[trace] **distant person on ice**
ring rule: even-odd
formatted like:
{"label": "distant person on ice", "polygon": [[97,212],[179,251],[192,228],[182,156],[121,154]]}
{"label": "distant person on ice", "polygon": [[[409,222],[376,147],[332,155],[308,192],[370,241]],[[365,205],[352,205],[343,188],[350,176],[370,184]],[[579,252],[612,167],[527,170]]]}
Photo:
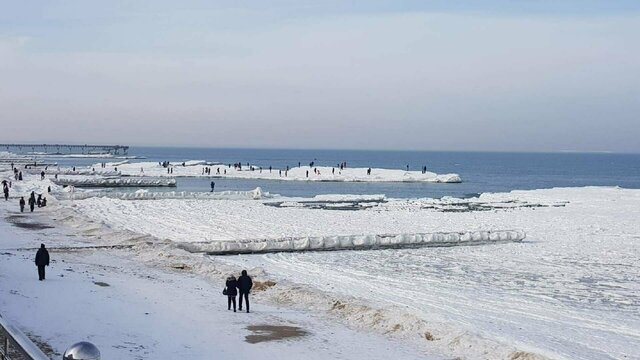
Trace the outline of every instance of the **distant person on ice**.
{"label": "distant person on ice", "polygon": [[49,266],[50,258],[49,259],[49,254],[43,243],[40,248],[37,252],[35,259],[35,263],[38,268],[39,279],[40,281],[45,280],[45,266]]}
{"label": "distant person on ice", "polygon": [[236,312],[236,302],[237,290],[238,284],[236,278],[232,275],[231,275],[227,278],[226,283],[225,294],[227,295],[228,299],[228,310],[231,310],[231,306],[233,303],[233,311]]}
{"label": "distant person on ice", "polygon": [[20,201],[19,199],[20,211],[21,213],[24,212],[25,205],[26,205],[24,197],[21,197]]}
{"label": "distant person on ice", "polygon": [[211,181],[211,192],[214,192],[215,184],[215,182],[213,181]]}
{"label": "distant person on ice", "polygon": [[242,311],[243,301],[243,296],[246,304],[246,312],[248,313],[250,312],[249,299],[249,294],[253,284],[251,277],[248,276],[246,270],[242,270],[241,275],[237,281],[237,285],[239,292],[239,311]]}
{"label": "distant person on ice", "polygon": [[33,212],[35,207],[36,201],[35,194],[36,193],[32,192],[28,202],[29,202],[30,211]]}

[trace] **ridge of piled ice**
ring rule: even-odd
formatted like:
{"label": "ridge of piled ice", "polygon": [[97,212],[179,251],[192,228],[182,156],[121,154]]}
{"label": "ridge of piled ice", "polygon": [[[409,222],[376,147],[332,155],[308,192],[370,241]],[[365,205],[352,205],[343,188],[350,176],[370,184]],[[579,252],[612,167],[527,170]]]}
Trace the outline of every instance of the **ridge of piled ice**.
{"label": "ridge of piled ice", "polygon": [[248,191],[230,191],[214,192],[210,193],[204,192],[168,191],[153,192],[145,189],[141,189],[134,192],[98,191],[89,191],[70,193],[69,192],[57,193],[56,197],[61,200],[80,200],[103,197],[122,200],[149,200],[172,199],[216,200],[258,200],[274,197],[268,192],[263,192],[261,188],[257,187],[256,189]]}
{"label": "ridge of piled ice", "polygon": [[525,232],[521,230],[495,230],[491,231],[445,232],[409,234],[342,235],[330,236],[309,236],[274,239],[260,239],[187,243],[181,243],[176,246],[192,252],[205,252],[218,255],[231,254],[261,253],[307,251],[354,250],[397,248],[432,246],[445,246],[476,245],[492,243],[518,242],[524,240],[526,236]]}
{"label": "ridge of piled ice", "polygon": [[89,187],[175,187],[177,183],[174,178],[146,177],[120,177],[114,178],[92,177],[85,177],[83,178],[60,178],[52,181],[56,184],[64,186]]}

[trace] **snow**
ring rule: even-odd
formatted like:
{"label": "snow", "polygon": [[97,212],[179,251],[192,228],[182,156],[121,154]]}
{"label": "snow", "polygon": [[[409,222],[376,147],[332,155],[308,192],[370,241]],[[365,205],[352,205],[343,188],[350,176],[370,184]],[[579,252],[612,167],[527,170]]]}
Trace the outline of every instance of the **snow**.
{"label": "snow", "polygon": [[[53,347],[52,358],[60,358],[65,348],[80,340],[87,340],[97,345],[104,359],[280,359],[291,357],[309,359],[366,359],[398,356],[404,359],[420,359],[424,356],[413,343],[393,340],[381,335],[353,330],[301,311],[262,304],[260,291],[252,293],[252,314],[229,312],[226,308],[226,298],[220,294],[226,274],[218,271],[205,278],[192,276],[175,268],[153,266],[129,250],[101,249],[68,250],[63,247],[86,245],[87,238],[68,237],[62,228],[50,229],[37,232],[10,227],[6,221],[0,221],[0,237],[4,239],[0,256],[0,307],[3,317],[32,337]],[[265,324],[296,326],[309,333],[304,337],[253,344],[245,343],[245,336],[253,334],[246,327]],[[38,282],[33,257],[42,237],[49,247],[52,260],[45,282]],[[3,215],[16,215],[2,203],[0,207]],[[27,215],[30,220],[47,221],[36,213]],[[158,253],[155,247],[148,252]]]}
{"label": "snow", "polygon": [[[187,161],[183,167],[181,163],[172,163],[169,168],[174,171],[168,173],[166,168],[155,162],[139,162],[115,165],[123,175],[130,175],[192,177],[202,177],[240,179],[258,179],[292,181],[323,181],[346,182],[420,182],[443,183],[458,183],[462,181],[458,174],[438,174],[431,172],[412,171],[372,168],[371,175],[367,175],[367,168],[349,168],[343,169],[319,166],[311,168],[307,166],[290,168],[289,171],[274,169],[270,172],[268,168],[246,167],[239,169],[222,165],[205,165],[205,161]],[[211,167],[211,176],[203,173],[203,167]]]}
{"label": "snow", "polygon": [[[636,264],[640,262],[640,190],[590,187],[586,188],[537,190],[484,195],[471,199],[389,199],[365,210],[341,211],[267,206],[262,200],[159,200],[152,203],[93,198],[66,205],[56,212],[71,223],[104,224],[111,234],[100,241],[125,242],[139,233],[176,244],[177,248],[195,246],[207,247],[218,241],[299,237],[329,237],[374,234],[414,234],[459,231],[477,232],[504,229],[522,229],[527,235],[526,241],[497,245],[391,250],[288,253],[223,257],[212,257],[212,267],[231,266],[261,269],[279,284],[279,290],[265,293],[265,298],[272,303],[297,309],[316,309],[345,324],[391,334],[403,339],[416,339],[428,332],[436,339],[424,346],[430,351],[468,358],[510,358],[519,351],[554,358],[631,358],[640,352],[640,299],[639,270]],[[95,225],[90,232],[103,234]]]}
{"label": "snow", "polygon": [[[59,186],[30,174],[23,182],[14,182],[10,202],[0,202],[3,215],[16,215],[16,196],[53,187],[50,205],[26,216],[31,223],[53,224],[53,229],[34,231],[15,228],[0,220],[0,234],[3,239],[0,266],[0,310],[26,332],[39,335],[59,352],[83,333],[114,358],[173,358],[178,357],[207,358],[212,350],[222,358],[403,358],[520,358],[589,359],[636,358],[640,350],[640,230],[640,191],[610,187],[565,188],[485,194],[469,199],[394,199],[383,196],[343,195],[297,198],[256,196],[250,193],[194,195],[176,192],[165,197],[149,190],[132,193],[131,197],[156,201],[129,201],[125,193],[99,191],[84,200],[65,201]],[[204,251],[218,243],[241,244],[253,240],[320,238],[340,245],[345,239],[367,239],[382,235],[410,236],[441,233],[498,234],[507,229],[526,232],[526,240],[487,245],[353,251],[311,252],[208,257],[185,250]],[[278,285],[255,294],[255,317],[237,319],[218,306],[222,278],[245,267],[260,281],[272,280]],[[251,347],[242,342],[248,324],[271,323],[299,325],[311,331],[312,337]],[[17,249],[36,247],[42,239],[52,246],[118,246],[55,252],[49,283],[33,281],[32,253]],[[320,202],[327,207],[344,203],[367,203],[367,207],[352,211],[312,208],[307,205]],[[97,319],[79,328],[59,325],[68,317]],[[111,287],[96,287],[94,281],[108,282]],[[11,175],[0,166],[0,178]]]}

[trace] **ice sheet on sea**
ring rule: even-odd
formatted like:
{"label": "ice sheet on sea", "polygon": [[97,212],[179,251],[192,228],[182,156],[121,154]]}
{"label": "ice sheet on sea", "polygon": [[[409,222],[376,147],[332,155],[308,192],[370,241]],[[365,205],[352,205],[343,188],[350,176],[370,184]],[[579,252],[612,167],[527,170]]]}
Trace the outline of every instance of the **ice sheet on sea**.
{"label": "ice sheet on sea", "polygon": [[[170,163],[169,169],[156,162],[137,162],[117,165],[106,164],[110,167],[117,166],[119,171],[126,175],[155,176],[197,177],[218,178],[259,179],[289,181],[317,181],[340,182],[419,182],[442,183],[458,183],[462,181],[458,174],[437,174],[432,172],[408,171],[397,169],[390,169],[372,168],[369,176],[366,168],[348,168],[341,170],[335,168],[323,166],[312,167],[304,166],[287,169],[267,169],[254,166],[244,167],[238,169],[221,164],[199,160],[184,161],[185,166],[180,162]],[[206,167],[211,168],[211,174],[207,174],[202,170]]]}
{"label": "ice sheet on sea", "polygon": [[325,194],[321,195],[317,195],[312,198],[316,201],[333,202],[355,202],[378,201],[383,201],[387,197],[383,194],[366,195],[352,194]]}

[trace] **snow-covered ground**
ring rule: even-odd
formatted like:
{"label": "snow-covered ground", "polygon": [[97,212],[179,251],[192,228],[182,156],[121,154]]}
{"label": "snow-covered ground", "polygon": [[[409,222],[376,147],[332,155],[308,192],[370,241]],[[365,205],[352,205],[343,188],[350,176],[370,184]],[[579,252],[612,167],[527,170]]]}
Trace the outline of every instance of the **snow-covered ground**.
{"label": "snow-covered ground", "polygon": [[[287,291],[271,292],[267,296],[273,303],[322,308],[327,302],[327,294],[340,302],[326,310],[354,327],[363,324],[380,331],[398,333],[407,338],[416,338],[428,332],[437,340],[428,343],[428,348],[455,356],[469,357],[508,358],[517,349],[554,358],[633,358],[640,350],[640,285],[637,281],[640,277],[640,226],[635,219],[640,218],[640,190],[588,188],[517,191],[501,194],[485,194],[475,199],[422,199],[400,200],[388,199],[374,207],[359,211],[341,211],[267,206],[260,201],[157,200],[149,203],[93,198],[76,202],[69,208],[96,223],[103,223],[110,228],[177,242],[207,242],[232,239],[240,240],[253,238],[401,232],[468,231],[517,228],[525,231],[529,239],[522,243],[485,246],[376,251],[261,255],[214,258],[214,262],[264,270],[281,284],[290,286]],[[362,309],[379,309],[376,315]],[[292,297],[301,301],[291,304]],[[376,322],[370,316],[382,319]]]}
{"label": "snow-covered ground", "polygon": [[[314,167],[305,166],[292,168],[287,171],[276,169],[261,168],[254,166],[245,166],[240,169],[223,165],[208,165],[203,161],[187,161],[183,167],[181,163],[173,164],[166,168],[155,162],[107,163],[108,169],[116,169],[124,175],[136,176],[140,175],[149,176],[174,176],[179,177],[186,176],[193,177],[204,176],[218,178],[258,179],[292,181],[332,181],[355,182],[421,182],[454,183],[462,181],[458,174],[438,174],[431,172],[411,171],[373,168],[370,175],[367,175],[367,168],[347,168],[343,169],[320,166]],[[206,174],[202,171],[206,167],[211,168],[211,174]],[[99,164],[93,166],[98,168]]]}
{"label": "snow-covered ground", "polygon": [[[259,290],[253,293],[252,314],[229,312],[226,308],[226,298],[221,293],[226,273],[211,272],[208,277],[196,277],[188,271],[176,267],[167,255],[163,264],[174,266],[158,267],[148,264],[138,255],[149,251],[153,258],[160,249],[67,249],[71,246],[86,247],[88,239],[81,237],[69,237],[64,228],[38,215],[49,210],[42,209],[18,219],[14,208],[1,201],[0,237],[3,241],[0,249],[0,311],[4,317],[41,344],[46,344],[52,348],[50,356],[58,360],[67,346],[81,340],[91,341],[98,346],[104,359],[281,359],[285,358],[324,359],[368,359],[381,358],[424,359],[424,353],[413,343],[393,340],[379,334],[353,330],[342,325],[330,322],[308,311],[293,310],[289,307],[265,305]],[[264,334],[252,332],[249,326],[296,326],[307,335],[281,340],[273,340],[252,344],[245,341],[247,336]],[[47,279],[39,283],[33,259],[40,241],[49,245],[52,264],[47,269]],[[9,215],[14,223],[38,223],[42,221],[55,228],[40,230],[24,230],[10,225],[3,219]],[[436,354],[429,358],[444,359],[442,355]]]}
{"label": "snow-covered ground", "polygon": [[[431,355],[435,358],[531,359],[545,357],[561,359],[635,359],[640,352],[640,225],[640,190],[596,187],[486,193],[473,199],[389,199],[383,196],[336,195],[305,199],[230,197],[185,199],[179,196],[146,201],[134,201],[103,197],[60,201],[52,198],[45,212],[56,227],[55,234],[34,232],[34,236],[8,234],[5,249],[37,245],[42,238],[57,245],[126,245],[132,248],[59,253],[73,271],[58,273],[77,283],[63,292],[83,291],[82,298],[97,302],[85,311],[107,305],[98,329],[82,329],[109,344],[131,337],[151,351],[140,358],[163,358],[159,351],[178,351],[164,348],[166,328],[180,316],[193,319],[198,329],[210,323],[230,325],[232,330],[192,333],[187,323],[178,322],[179,341],[190,343],[189,355],[202,359],[205,338],[233,341],[246,323],[225,323],[224,314],[210,313],[210,293],[217,294],[224,274],[246,267],[259,281],[274,280],[277,285],[255,295],[261,307],[294,314],[279,321],[319,327],[317,342],[328,342],[326,348],[303,342],[266,347],[264,358],[281,356],[284,348],[302,358],[409,358]],[[315,252],[210,257],[184,251],[184,245],[207,244],[220,241],[292,237],[499,230],[522,229],[528,236],[524,242],[493,245],[398,250]],[[29,316],[47,311],[37,307],[39,287],[19,276],[31,266],[21,252],[12,250],[0,262],[0,280],[18,292],[1,287],[0,307],[16,315],[11,318],[47,341],[66,344],[78,339],[74,334],[55,332],[49,326],[39,325]],[[14,185],[12,197],[35,190],[40,193],[52,182],[31,177]],[[368,204],[354,211],[313,208],[318,202]],[[158,305],[149,313],[162,314],[150,322],[155,330],[149,336],[144,308]],[[98,271],[111,286],[103,289],[92,284]],[[63,314],[65,301],[74,302],[64,296],[52,309]],[[348,349],[347,340],[372,350]],[[4,208],[15,212],[15,197]],[[177,297],[185,304],[172,313]],[[114,358],[133,348],[114,350]],[[120,306],[127,308],[125,316],[116,315]],[[134,329],[111,335],[112,329]],[[237,357],[257,356],[255,352],[246,352]],[[104,289],[117,290],[115,294],[104,295]],[[178,264],[180,273],[169,271]],[[309,321],[309,311],[318,316]],[[54,195],[61,189],[53,185]]]}

